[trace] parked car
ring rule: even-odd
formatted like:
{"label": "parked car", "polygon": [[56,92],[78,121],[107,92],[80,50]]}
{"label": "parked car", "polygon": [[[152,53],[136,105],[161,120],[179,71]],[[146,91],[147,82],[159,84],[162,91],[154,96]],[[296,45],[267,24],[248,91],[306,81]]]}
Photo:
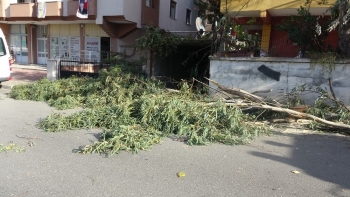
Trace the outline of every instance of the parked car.
{"label": "parked car", "polygon": [[0,31],[0,86],[2,82],[10,80],[11,80],[12,71],[11,64],[12,64],[10,58],[11,56],[4,33],[3,32],[1,28]]}

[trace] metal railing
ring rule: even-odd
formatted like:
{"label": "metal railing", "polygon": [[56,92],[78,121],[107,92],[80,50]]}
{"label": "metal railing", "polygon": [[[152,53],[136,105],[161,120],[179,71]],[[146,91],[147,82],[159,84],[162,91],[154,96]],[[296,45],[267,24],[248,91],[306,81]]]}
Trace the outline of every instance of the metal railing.
{"label": "metal railing", "polygon": [[74,75],[78,76],[82,76],[97,77],[100,70],[105,68],[107,69],[111,66],[108,60],[121,53],[108,52],[96,51],[80,51],[74,54],[79,54],[79,56],[75,55],[71,56],[68,52],[62,50],[57,54],[62,54],[58,56],[53,57],[58,60],[59,64],[59,78],[66,78]]}

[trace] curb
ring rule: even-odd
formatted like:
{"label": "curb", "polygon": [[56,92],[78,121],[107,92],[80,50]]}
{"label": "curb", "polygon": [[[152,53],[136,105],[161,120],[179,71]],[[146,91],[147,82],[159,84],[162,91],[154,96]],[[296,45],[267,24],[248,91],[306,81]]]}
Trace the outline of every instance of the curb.
{"label": "curb", "polygon": [[13,66],[11,67],[15,69],[30,70],[34,70],[47,71],[47,69],[45,68],[40,68],[26,67],[19,67]]}
{"label": "curb", "polygon": [[0,89],[6,89],[11,90],[14,85],[7,85],[1,84],[0,87]]}
{"label": "curb", "polygon": [[11,90],[14,86],[25,85],[35,82],[36,81],[31,81],[33,82],[25,82],[23,83],[19,82],[21,83],[7,84],[2,84],[0,85],[0,89],[4,89]]}
{"label": "curb", "polygon": [[47,66],[38,65],[34,64],[25,65],[19,64],[12,64],[12,66],[11,67],[15,69],[19,69],[32,70],[36,70],[47,71]]}

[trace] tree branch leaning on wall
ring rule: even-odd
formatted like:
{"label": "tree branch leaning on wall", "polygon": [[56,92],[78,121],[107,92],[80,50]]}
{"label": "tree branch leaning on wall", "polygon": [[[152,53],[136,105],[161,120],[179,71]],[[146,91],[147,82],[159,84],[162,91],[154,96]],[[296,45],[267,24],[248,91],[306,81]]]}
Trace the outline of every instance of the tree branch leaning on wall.
{"label": "tree branch leaning on wall", "polygon": [[[242,108],[251,107],[249,108],[262,109],[272,111],[274,112],[285,113],[295,118],[302,119],[308,119],[322,124],[328,127],[338,129],[344,130],[344,132],[349,133],[350,133],[350,125],[345,124],[341,123],[338,123],[326,120],[310,114],[305,113],[282,107],[281,107],[280,103],[278,106],[273,106],[265,103],[263,98],[247,92],[241,89],[235,88],[231,89],[221,85],[217,82],[209,79],[208,80],[215,85],[222,91],[231,94],[236,95],[243,99],[250,101],[252,102],[248,103],[238,103],[240,104],[234,103],[226,103],[227,106],[234,106]],[[214,104],[212,103],[208,103],[208,105]]]}

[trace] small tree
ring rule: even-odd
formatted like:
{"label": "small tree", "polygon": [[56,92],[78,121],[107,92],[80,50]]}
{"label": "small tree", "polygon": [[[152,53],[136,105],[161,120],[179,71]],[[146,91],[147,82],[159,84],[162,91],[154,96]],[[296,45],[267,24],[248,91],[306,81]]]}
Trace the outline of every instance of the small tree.
{"label": "small tree", "polygon": [[[288,33],[288,37],[292,42],[297,43],[300,47],[302,58],[305,54],[305,51],[309,50],[314,51],[321,52],[325,50],[326,48],[325,44],[325,40],[328,35],[328,31],[324,28],[330,24],[327,20],[321,19],[318,17],[313,15],[309,12],[311,1],[307,1],[304,8],[302,5],[298,10],[298,15],[292,15],[289,20],[284,20],[281,24],[277,26],[280,30],[284,30]],[[318,30],[316,26],[317,24],[322,27],[323,30],[319,33],[316,31]]]}
{"label": "small tree", "polygon": [[220,8],[221,4],[221,0],[193,0],[195,5],[198,6],[199,11],[200,15],[203,19],[207,19],[212,22],[212,28],[211,26],[212,33],[212,37],[211,54],[213,54],[217,52],[219,48],[220,43],[220,39],[218,39],[218,32],[220,32],[219,27],[221,26],[220,24],[223,19],[224,14],[221,13]]}
{"label": "small tree", "polygon": [[[248,38],[248,35],[240,25],[235,25],[234,21],[231,18],[227,11],[228,2],[226,0],[226,6],[223,8],[227,10],[222,13],[220,8],[221,4],[221,0],[193,0],[198,7],[200,15],[202,19],[208,19],[212,23],[211,32],[212,43],[211,50],[211,54],[219,52],[219,47],[225,45],[227,49],[232,47],[231,46],[248,49],[249,48],[253,48],[253,44],[257,46],[257,41],[253,39]],[[227,36],[228,35],[237,28],[241,30],[236,33],[239,34],[241,39],[240,41],[244,42],[246,46],[238,46],[232,39]],[[244,7],[251,0],[249,0],[241,7]],[[257,36],[253,35],[254,38]],[[253,22],[255,22],[255,17],[254,20]]]}
{"label": "small tree", "polygon": [[[349,0],[337,0],[334,4],[334,5],[329,8],[328,11],[331,11],[332,22],[328,28],[327,30],[330,31],[337,29],[338,33],[338,45],[339,53],[341,57],[350,57],[350,22],[349,24],[350,16],[350,4]],[[319,31],[318,32],[318,33],[322,33],[321,32],[322,27],[318,26]],[[322,0],[323,2],[327,0]]]}
{"label": "small tree", "polygon": [[160,57],[165,57],[172,53],[176,52],[178,46],[181,42],[183,40],[182,37],[172,33],[156,27],[149,26],[147,29],[145,34],[141,37],[136,40],[135,48],[140,51],[145,50],[149,50],[153,53],[152,54],[158,55]]}

